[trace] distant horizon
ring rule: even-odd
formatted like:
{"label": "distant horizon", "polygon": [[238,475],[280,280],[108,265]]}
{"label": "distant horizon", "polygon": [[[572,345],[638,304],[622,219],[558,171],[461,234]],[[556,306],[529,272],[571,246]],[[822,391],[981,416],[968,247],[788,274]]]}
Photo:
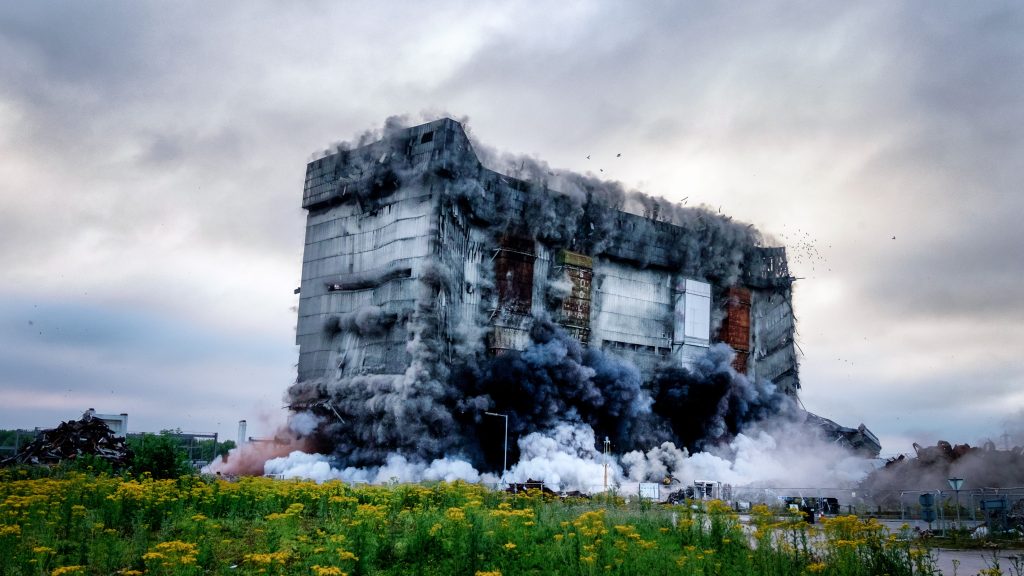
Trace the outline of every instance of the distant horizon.
{"label": "distant horizon", "polygon": [[[237,422],[234,432],[227,435],[216,430],[190,430],[182,428],[174,427],[157,430],[142,430],[134,429],[131,425],[131,415],[129,414],[129,423],[128,434],[159,434],[165,431],[186,434],[218,434],[218,442],[229,440],[237,442]],[[934,446],[939,442],[944,440],[955,446],[965,444],[977,448],[982,448],[986,442],[990,441],[994,443],[997,450],[1009,450],[1015,447],[1012,443],[1007,446],[1003,438],[987,438],[977,442],[954,440],[942,438],[928,444],[917,443],[925,447]],[[55,428],[64,422],[81,420],[84,410],[75,417],[64,418],[50,425],[27,428],[10,428],[0,427],[0,431],[23,431],[30,432],[41,431]],[[904,450],[890,451],[884,443],[878,459],[883,460],[896,457],[900,455],[914,455],[913,442]],[[247,438],[261,440],[274,439],[274,433],[280,431],[280,426],[274,426],[264,434],[254,435],[248,427],[249,422],[247,419]],[[97,411],[97,415],[109,415],[114,413]],[[283,414],[288,413],[283,410]],[[282,426],[284,421],[282,417]]]}

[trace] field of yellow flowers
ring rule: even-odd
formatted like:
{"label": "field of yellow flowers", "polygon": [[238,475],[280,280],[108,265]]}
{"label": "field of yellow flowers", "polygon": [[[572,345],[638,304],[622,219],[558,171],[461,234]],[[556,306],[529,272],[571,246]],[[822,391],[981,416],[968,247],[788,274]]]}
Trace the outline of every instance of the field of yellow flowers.
{"label": "field of yellow flowers", "polygon": [[24,470],[0,470],[0,576],[120,575],[124,576],[273,575],[337,576],[367,574],[505,576],[524,574],[843,575],[903,575],[935,573],[927,553],[908,540],[887,534],[881,526],[851,517],[831,519],[819,528],[765,507],[756,508],[747,525],[726,505],[716,501],[669,507],[605,498],[560,501],[537,493],[512,495],[468,483],[353,487],[337,482],[323,483],[246,478],[235,481],[189,476],[168,480],[68,473],[34,479]]}

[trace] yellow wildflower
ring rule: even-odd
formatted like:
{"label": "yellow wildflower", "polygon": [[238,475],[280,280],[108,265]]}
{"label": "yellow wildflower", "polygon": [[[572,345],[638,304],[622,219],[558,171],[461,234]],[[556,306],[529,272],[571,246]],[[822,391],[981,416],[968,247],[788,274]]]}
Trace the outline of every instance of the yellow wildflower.
{"label": "yellow wildflower", "polygon": [[272,553],[254,554],[246,554],[243,558],[245,562],[252,564],[272,566],[270,565],[283,565],[290,559],[291,555],[290,551],[286,550]]}
{"label": "yellow wildflower", "polygon": [[175,540],[156,544],[152,550],[143,555],[143,560],[149,565],[162,567],[166,567],[195,565],[198,557],[198,549],[196,544]]}
{"label": "yellow wildflower", "polygon": [[4,536],[13,535],[17,536],[21,534],[21,529],[19,525],[2,525],[0,528],[0,537]]}
{"label": "yellow wildflower", "polygon": [[325,566],[315,565],[311,567],[316,576],[347,576],[347,574],[342,572],[340,568],[332,566]]}
{"label": "yellow wildflower", "polygon": [[353,561],[358,561],[359,559],[354,553],[344,550],[338,550],[339,559],[342,561],[350,560]]}

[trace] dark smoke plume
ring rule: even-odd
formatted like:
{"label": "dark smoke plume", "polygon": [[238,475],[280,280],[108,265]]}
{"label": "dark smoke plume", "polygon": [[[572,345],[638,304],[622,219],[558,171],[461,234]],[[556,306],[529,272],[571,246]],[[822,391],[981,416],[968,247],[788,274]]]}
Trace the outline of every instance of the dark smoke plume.
{"label": "dark smoke plume", "polygon": [[753,381],[735,372],[731,365],[734,353],[726,344],[716,344],[691,369],[673,367],[660,370],[653,379],[654,411],[671,425],[675,438],[675,443],[692,451],[707,448],[737,434],[748,424],[780,416],[799,419],[799,412],[795,400],[790,396],[782,393],[768,380]]}
{"label": "dark smoke plume", "polygon": [[[617,452],[645,449],[667,441],[694,451],[727,442],[747,425],[796,409],[793,400],[766,381],[757,386],[731,368],[732,353],[725,345],[714,346],[693,370],[673,368],[660,371],[649,385],[645,385],[636,366],[594,348],[584,348],[551,322],[538,321],[531,332],[532,344],[522,351],[512,351],[474,365],[458,364],[447,381],[375,375],[351,378],[332,388],[329,402],[336,414],[318,430],[319,450],[332,453],[341,466],[365,466],[379,464],[395,451],[424,461],[455,455],[484,470],[500,470],[503,454],[494,448],[500,446],[503,422],[484,421],[485,410],[509,415],[509,437],[518,438],[534,432],[552,430],[564,422],[591,425],[599,442],[607,436]],[[512,443],[509,454],[510,462],[518,459],[518,448]]]}

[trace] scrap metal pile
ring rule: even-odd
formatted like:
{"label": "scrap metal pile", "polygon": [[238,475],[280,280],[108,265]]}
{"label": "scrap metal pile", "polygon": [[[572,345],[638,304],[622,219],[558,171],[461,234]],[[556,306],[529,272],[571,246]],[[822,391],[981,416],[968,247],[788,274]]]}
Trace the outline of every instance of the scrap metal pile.
{"label": "scrap metal pile", "polygon": [[21,448],[15,455],[0,461],[0,466],[10,466],[20,464],[42,465],[55,464],[65,460],[72,460],[85,455],[92,455],[102,459],[117,467],[126,466],[132,458],[132,451],[126,446],[123,438],[116,437],[106,423],[87,412],[81,420],[64,422],[55,428],[42,431],[35,440]]}

